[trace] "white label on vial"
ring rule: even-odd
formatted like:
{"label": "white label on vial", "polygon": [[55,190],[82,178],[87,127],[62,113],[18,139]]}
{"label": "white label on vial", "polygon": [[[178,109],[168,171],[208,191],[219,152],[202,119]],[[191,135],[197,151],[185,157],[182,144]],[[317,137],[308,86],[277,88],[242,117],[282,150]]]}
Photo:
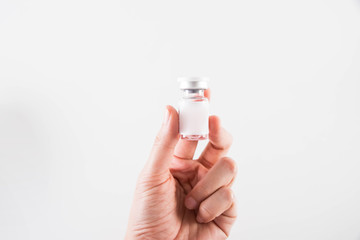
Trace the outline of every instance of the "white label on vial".
{"label": "white label on vial", "polygon": [[208,134],[208,125],[209,109],[209,105],[208,101],[192,101],[182,100],[179,104],[179,130],[180,134],[187,135],[203,135]]}

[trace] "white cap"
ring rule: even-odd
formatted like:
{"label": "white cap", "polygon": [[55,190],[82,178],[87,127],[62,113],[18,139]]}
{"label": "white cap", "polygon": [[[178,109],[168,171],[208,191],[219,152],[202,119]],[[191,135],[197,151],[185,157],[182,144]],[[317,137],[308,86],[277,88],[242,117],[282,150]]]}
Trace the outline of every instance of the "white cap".
{"label": "white cap", "polygon": [[179,76],[178,81],[180,84],[180,89],[184,90],[187,89],[207,89],[208,87],[208,83],[209,79],[206,77],[180,77]]}

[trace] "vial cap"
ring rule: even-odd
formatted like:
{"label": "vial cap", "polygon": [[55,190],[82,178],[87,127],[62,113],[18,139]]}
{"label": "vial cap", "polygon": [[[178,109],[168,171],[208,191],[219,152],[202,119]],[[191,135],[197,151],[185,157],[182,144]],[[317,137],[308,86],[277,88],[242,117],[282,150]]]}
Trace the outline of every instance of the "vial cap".
{"label": "vial cap", "polygon": [[179,76],[178,81],[180,85],[180,89],[207,89],[208,87],[208,83],[209,79],[206,77],[180,77]]}

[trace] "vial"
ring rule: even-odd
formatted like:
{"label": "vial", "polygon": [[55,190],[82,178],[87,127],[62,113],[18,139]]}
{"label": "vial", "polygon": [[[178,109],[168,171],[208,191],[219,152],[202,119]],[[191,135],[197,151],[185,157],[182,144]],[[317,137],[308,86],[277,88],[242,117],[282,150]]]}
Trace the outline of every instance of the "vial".
{"label": "vial", "polygon": [[209,100],[205,97],[204,92],[208,87],[208,78],[202,77],[179,77],[178,81],[180,85],[180,89],[182,92],[182,97],[179,102],[179,131],[181,139],[192,140],[204,140],[208,138],[209,129],[208,125],[209,111]]}

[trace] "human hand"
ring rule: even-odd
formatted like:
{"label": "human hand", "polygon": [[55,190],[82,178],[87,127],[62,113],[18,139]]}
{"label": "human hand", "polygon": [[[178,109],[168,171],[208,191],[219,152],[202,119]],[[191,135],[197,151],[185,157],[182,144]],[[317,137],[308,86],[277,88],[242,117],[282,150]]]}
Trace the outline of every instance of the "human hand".
{"label": "human hand", "polygon": [[230,230],[237,216],[235,202],[231,187],[236,174],[236,163],[230,158],[224,157],[232,144],[232,137],[226,130],[222,128],[218,116],[209,116],[209,142],[197,161],[192,159],[198,142],[179,139],[178,126],[178,113],[173,107],[167,106],[163,123],[154,143],[150,156],[138,179],[126,234],[126,239],[159,239],[163,240],[180,239],[225,239],[229,236]]}

